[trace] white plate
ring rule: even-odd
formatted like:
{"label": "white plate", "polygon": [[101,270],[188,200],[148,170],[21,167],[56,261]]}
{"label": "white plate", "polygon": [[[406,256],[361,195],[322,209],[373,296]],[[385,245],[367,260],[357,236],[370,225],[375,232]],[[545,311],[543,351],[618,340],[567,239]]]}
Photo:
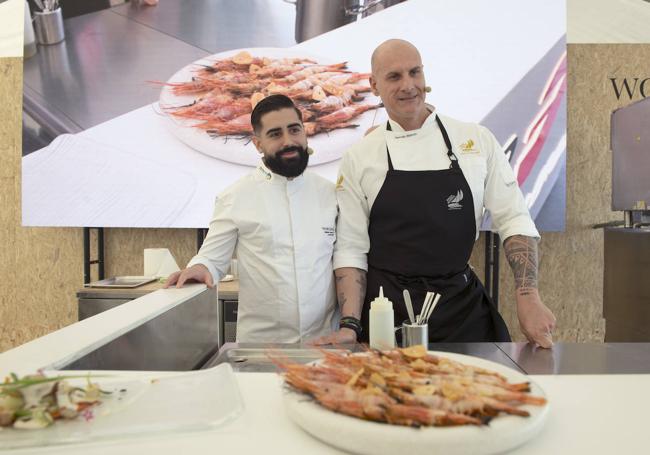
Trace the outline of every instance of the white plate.
{"label": "white plate", "polygon": [[[144,377],[110,372],[94,372],[90,378],[104,390],[116,391],[111,397],[102,398],[102,404],[93,408],[94,419],[87,421],[82,418],[56,421],[51,427],[40,430],[19,430],[11,428],[0,429],[0,450],[8,449],[101,441],[143,436],[160,433],[198,431],[216,428],[233,420],[243,412],[243,403],[230,365],[223,364],[209,369],[169,375],[148,374]],[[45,372],[49,375],[73,376],[80,373],[72,371]],[[83,380],[70,380],[71,384],[83,385]],[[120,393],[123,388],[126,392]]]}
{"label": "white plate", "polygon": [[[165,123],[169,130],[181,141],[192,148],[207,155],[232,163],[253,166],[258,166],[260,159],[260,154],[249,139],[239,139],[232,137],[219,137],[213,138],[205,132],[193,127],[194,122],[164,114]],[[358,141],[373,124],[373,118],[376,122],[385,118],[379,110],[369,110],[351,121],[360,126],[353,129],[341,129],[308,137],[309,144],[315,152],[310,158],[309,165],[322,164],[340,159],[345,149]],[[177,72],[169,79],[168,83],[184,82],[189,81],[199,65],[209,65],[216,60],[228,58],[242,51],[246,51],[255,57],[284,58],[300,57],[313,59],[320,64],[334,64],[345,60],[334,61],[330,58],[326,58],[310,55],[302,51],[279,48],[249,48],[233,50],[216,54],[196,61]],[[163,106],[180,106],[190,104],[201,96],[178,96],[173,94],[171,87],[163,86],[158,103]],[[362,104],[378,104],[381,100],[368,92]],[[365,72],[352,68],[347,68],[351,72]]]}
{"label": "white plate", "polygon": [[[525,405],[520,408],[530,411],[530,417],[502,415],[492,420],[487,427],[471,426],[413,428],[367,421],[329,411],[304,395],[290,391],[284,394],[284,402],[289,417],[298,425],[313,436],[326,443],[353,453],[375,455],[438,453],[448,455],[462,454],[483,455],[498,453],[509,450],[521,445],[533,437],[541,430],[549,412],[549,404],[542,406]],[[531,382],[531,393],[536,396],[545,397],[544,391],[526,376],[514,370],[493,362],[470,356],[441,352],[432,352],[433,354],[495,371],[503,375],[511,382]]]}

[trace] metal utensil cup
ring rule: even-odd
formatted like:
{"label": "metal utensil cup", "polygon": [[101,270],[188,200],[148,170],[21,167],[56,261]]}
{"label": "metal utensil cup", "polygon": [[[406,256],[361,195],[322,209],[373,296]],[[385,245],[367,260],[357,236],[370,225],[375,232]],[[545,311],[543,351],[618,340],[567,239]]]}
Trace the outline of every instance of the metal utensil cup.
{"label": "metal utensil cup", "polygon": [[408,320],[402,323],[401,331],[402,333],[402,347],[408,347],[418,345],[422,345],[428,348],[428,324],[419,325],[415,324],[411,324]]}
{"label": "metal utensil cup", "polygon": [[61,7],[52,11],[34,12],[34,18],[35,32],[38,44],[49,45],[58,43],[64,40],[65,36]]}

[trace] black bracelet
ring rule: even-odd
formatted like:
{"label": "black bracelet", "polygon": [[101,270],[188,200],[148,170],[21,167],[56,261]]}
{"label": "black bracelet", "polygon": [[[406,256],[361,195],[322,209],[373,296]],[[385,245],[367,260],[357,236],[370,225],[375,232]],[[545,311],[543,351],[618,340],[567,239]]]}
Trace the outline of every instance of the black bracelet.
{"label": "black bracelet", "polygon": [[360,337],[362,332],[362,328],[360,320],[354,317],[349,316],[341,318],[339,324],[339,328],[345,328],[353,330],[356,334],[358,340]]}

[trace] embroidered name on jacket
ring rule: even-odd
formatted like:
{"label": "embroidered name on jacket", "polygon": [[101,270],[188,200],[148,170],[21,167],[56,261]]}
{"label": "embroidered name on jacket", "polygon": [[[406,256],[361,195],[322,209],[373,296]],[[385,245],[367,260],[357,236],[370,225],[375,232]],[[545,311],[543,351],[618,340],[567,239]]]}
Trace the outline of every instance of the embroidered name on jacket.
{"label": "embroidered name on jacket", "polygon": [[455,194],[453,194],[449,196],[446,200],[448,206],[448,210],[457,210],[462,208],[462,206],[460,202],[463,198],[463,194],[462,190],[460,190]]}
{"label": "embroidered name on jacket", "polygon": [[335,234],[335,228],[333,227],[322,227],[322,229],[325,235],[329,237],[333,237]]}

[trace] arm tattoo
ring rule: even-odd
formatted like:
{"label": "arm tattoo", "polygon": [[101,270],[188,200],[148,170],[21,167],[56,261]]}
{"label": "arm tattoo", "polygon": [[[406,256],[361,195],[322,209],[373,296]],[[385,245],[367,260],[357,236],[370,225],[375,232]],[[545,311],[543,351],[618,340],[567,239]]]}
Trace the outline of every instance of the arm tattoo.
{"label": "arm tattoo", "polygon": [[360,288],[360,295],[365,295],[367,283],[366,273],[362,273],[357,276],[356,281]]}
{"label": "arm tattoo", "polygon": [[505,240],[504,245],[505,254],[514,275],[516,291],[521,295],[526,295],[531,293],[538,288],[538,259],[537,242],[535,238],[519,235],[515,235]]}

